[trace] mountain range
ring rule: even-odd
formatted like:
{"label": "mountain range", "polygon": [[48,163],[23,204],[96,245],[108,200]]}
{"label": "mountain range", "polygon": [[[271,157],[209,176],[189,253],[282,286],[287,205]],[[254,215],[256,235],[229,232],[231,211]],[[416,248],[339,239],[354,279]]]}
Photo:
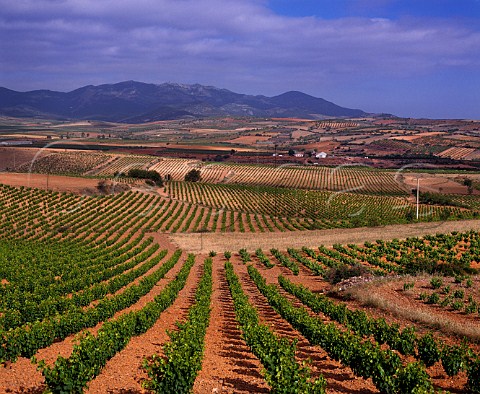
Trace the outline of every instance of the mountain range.
{"label": "mountain range", "polygon": [[114,84],[90,85],[68,92],[61,92],[46,90],[38,90],[26,92],[20,92],[0,87],[0,115],[15,117],[32,117],[63,120],[95,120],[130,123],[141,123],[154,121],[195,117],[234,116],[274,117],[289,117],[313,119],[321,119],[327,117],[360,117],[368,115],[362,110],[345,108],[323,99],[314,97],[298,91],[290,91],[273,97],[241,94],[211,86],[178,84],[174,83],[150,84],[133,81],[127,81]]}

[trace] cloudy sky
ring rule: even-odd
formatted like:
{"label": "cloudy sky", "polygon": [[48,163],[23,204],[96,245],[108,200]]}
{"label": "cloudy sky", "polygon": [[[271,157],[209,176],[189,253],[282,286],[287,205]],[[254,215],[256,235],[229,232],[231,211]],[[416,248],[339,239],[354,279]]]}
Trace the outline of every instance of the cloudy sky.
{"label": "cloudy sky", "polygon": [[443,118],[480,118],[480,0],[0,0],[0,86],[22,91],[41,89],[68,91],[89,84],[113,83],[128,80],[156,83],[170,82],[207,84],[243,93],[273,96],[289,90],[297,90],[332,101],[340,105],[372,112],[388,112],[401,116]]}

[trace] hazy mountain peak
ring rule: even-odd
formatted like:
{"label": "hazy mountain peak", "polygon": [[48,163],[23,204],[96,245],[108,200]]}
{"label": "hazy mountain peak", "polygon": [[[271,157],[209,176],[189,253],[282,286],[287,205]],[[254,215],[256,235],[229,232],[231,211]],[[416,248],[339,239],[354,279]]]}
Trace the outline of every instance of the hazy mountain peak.
{"label": "hazy mountain peak", "polygon": [[298,117],[316,119],[324,117],[358,117],[367,115],[362,111],[344,108],[320,98],[314,97],[298,91],[290,91],[273,97],[245,95],[212,86],[196,84],[182,84],[169,82],[160,84],[151,84],[131,80],[112,84],[88,85],[67,93],[48,91],[17,92],[4,88],[0,89],[0,115],[21,117],[38,116],[61,119],[86,119],[137,123],[182,117],[227,116],[290,117]]}

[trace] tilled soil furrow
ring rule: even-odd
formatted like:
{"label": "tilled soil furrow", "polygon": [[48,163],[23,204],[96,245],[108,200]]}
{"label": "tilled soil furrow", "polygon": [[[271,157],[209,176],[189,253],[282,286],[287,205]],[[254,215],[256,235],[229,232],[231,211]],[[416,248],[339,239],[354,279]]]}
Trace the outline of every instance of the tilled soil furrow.
{"label": "tilled soil furrow", "polygon": [[[45,387],[42,374],[36,370],[36,366],[27,358],[21,357],[14,363],[9,363],[6,368],[0,368],[0,392],[24,393],[27,392],[35,393],[37,392],[41,393]],[[139,310],[158,295],[180,270],[187,256],[185,252],[180,259],[175,265],[154,287],[150,292],[130,307],[116,313],[113,317],[114,319],[123,314],[132,311]],[[53,364],[59,356],[65,357],[69,357],[73,348],[77,334],[69,336],[63,340],[57,342],[46,348],[39,350],[36,355],[37,360],[45,360],[47,364]],[[104,322],[101,322],[94,327],[86,330],[95,335],[102,326]],[[171,256],[170,254],[163,259],[161,263],[165,263]]]}
{"label": "tilled soil furrow", "polygon": [[202,368],[195,382],[194,393],[255,393],[270,392],[261,372],[262,366],[258,359],[253,355],[243,339],[236,320],[232,300],[227,283],[223,266],[224,262],[222,258],[216,257],[213,261],[213,292],[212,297],[210,325],[207,331],[205,341],[205,353]]}
{"label": "tilled soil furrow", "polygon": [[253,305],[257,308],[261,320],[270,327],[278,334],[293,340],[297,339],[297,356],[301,362],[309,360],[313,378],[321,373],[327,380],[327,391],[330,393],[353,393],[357,392],[366,393],[377,393],[378,391],[370,380],[365,380],[354,375],[350,368],[342,366],[340,363],[330,359],[325,351],[319,347],[310,345],[310,343],[271,307],[266,299],[258,290],[256,286],[250,278],[247,271],[247,266],[236,260],[235,269],[243,288]]}
{"label": "tilled soil furrow", "polygon": [[142,369],[142,362],[145,357],[149,357],[154,354],[162,354],[162,345],[169,340],[167,330],[171,331],[176,329],[175,322],[183,320],[187,317],[188,310],[195,300],[195,292],[202,273],[203,259],[197,255],[195,264],[191,271],[184,288],[180,292],[177,298],[171,306],[161,314],[155,325],[145,333],[139,336],[133,337],[125,348],[111,359],[107,363],[100,374],[91,382],[86,393],[100,393],[104,392],[113,393],[142,393],[141,381],[149,377]]}
{"label": "tilled soil furrow", "polygon": [[[433,385],[438,389],[461,393],[464,390],[467,380],[466,372],[462,372],[453,378],[447,376],[440,362],[438,362],[426,369],[431,378]],[[262,267],[256,266],[268,283],[277,285],[279,292],[297,307],[303,306],[309,313],[310,315],[322,320],[327,324],[333,322],[330,318],[321,313],[315,313],[308,307],[304,305],[295,297],[284,290],[278,284],[278,270],[275,274],[274,269],[266,270]],[[388,314],[373,308],[363,307],[352,301],[346,302],[351,310],[359,309],[364,310],[371,318],[383,318],[390,324],[398,323],[402,329],[409,325],[414,325],[418,336],[426,334],[429,330],[425,327],[414,322],[408,324],[404,321],[399,320]],[[322,280],[319,276],[317,280],[308,277],[296,276],[290,273],[286,275],[282,272],[283,275],[296,284],[302,284],[313,291],[323,290],[322,285]],[[400,355],[404,363],[416,361],[413,356],[408,357]],[[439,336],[447,343],[453,344],[456,341],[444,336]],[[333,321],[335,325],[344,331],[346,328],[338,323]],[[473,345],[472,348],[478,352],[478,346]],[[332,300],[335,302],[344,302],[346,301]],[[383,348],[389,348],[386,344]]]}

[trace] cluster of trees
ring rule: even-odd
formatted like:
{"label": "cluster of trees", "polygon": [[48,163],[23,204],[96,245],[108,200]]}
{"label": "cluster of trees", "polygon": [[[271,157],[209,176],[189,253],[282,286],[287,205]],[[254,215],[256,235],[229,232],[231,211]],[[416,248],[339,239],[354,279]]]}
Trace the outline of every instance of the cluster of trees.
{"label": "cluster of trees", "polygon": [[200,170],[196,169],[192,169],[185,175],[184,180],[188,182],[199,182],[201,179],[201,175]]}
{"label": "cluster of trees", "polygon": [[469,195],[470,194],[472,194],[474,189],[474,187],[472,179],[468,178],[465,178],[463,184],[463,185],[467,187]]}
{"label": "cluster of trees", "polygon": [[435,205],[452,206],[457,206],[462,207],[462,204],[458,203],[458,202],[453,200],[450,196],[444,194],[436,193],[426,192],[424,193],[420,193],[419,197],[420,203]]}
{"label": "cluster of trees", "polygon": [[[165,175],[164,180],[162,177],[157,171],[153,170],[134,169],[130,169],[127,173],[118,172],[113,175],[120,177],[127,177],[139,179],[144,179],[148,181],[147,182],[162,188],[164,186],[163,181],[169,181],[173,179],[170,174]],[[188,182],[197,182],[201,181],[201,171],[197,169],[193,169],[185,174],[184,180]]]}
{"label": "cluster of trees", "polygon": [[140,169],[130,169],[127,174],[121,173],[115,173],[116,176],[124,177],[125,176],[138,179],[145,179],[150,184],[155,185],[159,187],[163,187],[163,180],[160,174],[156,171],[152,171]]}

